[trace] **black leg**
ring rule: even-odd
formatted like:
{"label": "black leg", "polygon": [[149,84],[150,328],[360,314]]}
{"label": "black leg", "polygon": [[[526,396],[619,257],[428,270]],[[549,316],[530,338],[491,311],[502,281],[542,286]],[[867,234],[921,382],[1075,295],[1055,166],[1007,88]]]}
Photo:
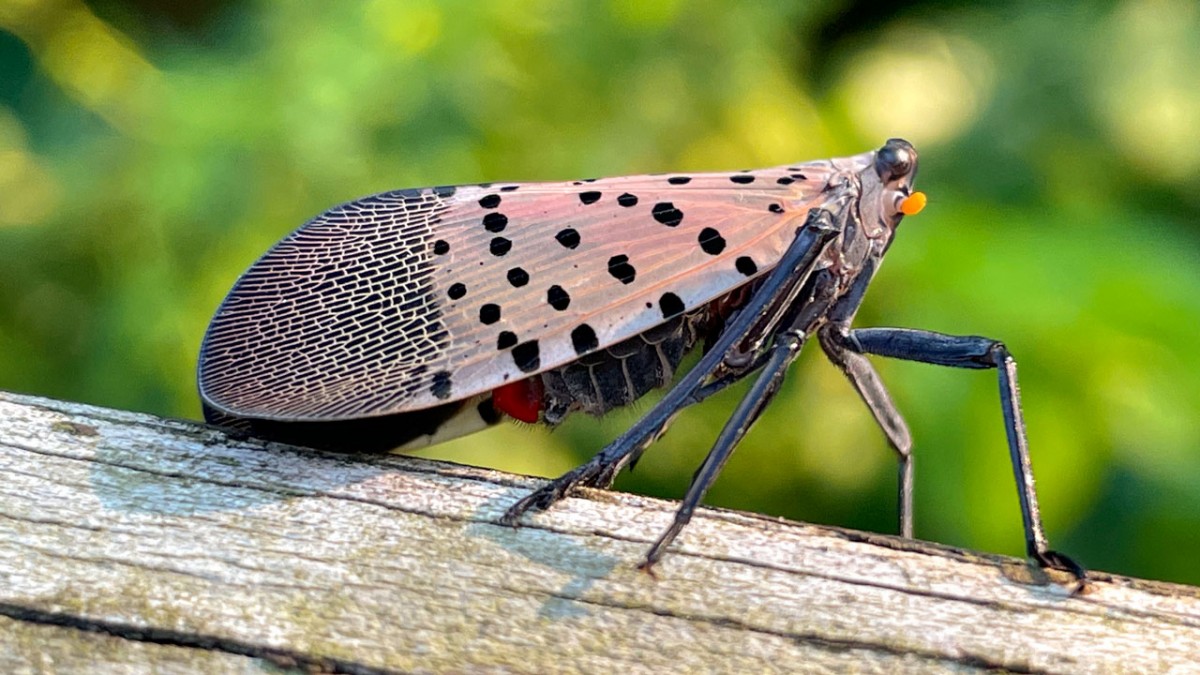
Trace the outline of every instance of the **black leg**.
{"label": "black leg", "polygon": [[788,367],[799,353],[805,339],[804,334],[788,331],[779,336],[761,372],[724,427],[704,461],[697,471],[670,526],[654,543],[640,567],[648,571],[660,560],[666,549],[692,517],[695,510],[738,444],[761,413],[778,391]]}
{"label": "black leg", "polygon": [[739,344],[751,329],[771,313],[783,313],[787,308],[781,301],[792,297],[809,278],[820,255],[840,230],[846,211],[837,216],[823,209],[813,209],[776,267],[698,363],[636,424],[584,464],[556,479],[515,503],[501,518],[501,522],[515,526],[527,510],[548,508],[578,486],[608,486],[623,467],[663,433],[673,417],[683,408],[695,401],[696,393],[721,366],[725,359],[735,353]]}
{"label": "black leg", "polygon": [[912,501],[913,485],[912,438],[908,427],[871,363],[864,355],[851,350],[846,344],[847,334],[844,328],[826,325],[818,333],[820,343],[827,356],[845,374],[868,407],[899,459],[898,483],[898,504],[899,530],[902,537],[913,538],[913,516]]}
{"label": "black leg", "polygon": [[789,326],[777,335],[760,373],[726,423],[705,460],[694,476],[670,527],[653,544],[640,568],[649,571],[688,522],[736,447],[779,390],[790,364],[794,361],[817,322],[829,311],[838,289],[838,281],[830,271],[824,270],[815,277],[812,296],[788,317]]}
{"label": "black leg", "polygon": [[1041,521],[1018,390],[1015,361],[1002,342],[978,336],[952,336],[928,331],[892,328],[850,330],[845,340],[845,346],[859,353],[878,355],[945,366],[982,369],[993,368],[998,369],[1001,404],[1025,531],[1027,555],[1040,565],[1070,572],[1082,581],[1086,576],[1085,570],[1071,558],[1049,549]]}

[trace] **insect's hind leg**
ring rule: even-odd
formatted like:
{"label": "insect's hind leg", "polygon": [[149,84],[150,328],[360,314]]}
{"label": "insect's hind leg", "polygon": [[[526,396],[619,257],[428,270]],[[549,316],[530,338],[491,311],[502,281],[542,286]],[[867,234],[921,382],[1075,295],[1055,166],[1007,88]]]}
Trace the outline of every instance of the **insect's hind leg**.
{"label": "insect's hind leg", "polygon": [[552,481],[514,504],[500,519],[502,523],[516,525],[524,513],[531,509],[544,510],[580,486],[608,486],[620,470],[665,432],[670,422],[679,411],[703,397],[701,390],[752,327],[772,312],[782,313],[786,308],[777,306],[809,278],[821,253],[841,229],[838,216],[824,209],[813,209],[782,258],[763,283],[695,367],[688,371],[641,420],[584,464]]}
{"label": "insect's hind leg", "polygon": [[857,352],[954,367],[997,370],[1003,415],[1025,532],[1027,555],[1041,566],[1068,571],[1081,581],[1085,581],[1086,573],[1083,567],[1066,555],[1050,550],[1043,530],[1034,482],[1024,421],[1021,409],[1015,361],[1002,342],[980,336],[951,336],[930,331],[894,328],[852,329],[845,338],[845,346]]}
{"label": "insect's hind leg", "polygon": [[910,430],[870,361],[862,354],[852,350],[847,344],[847,330],[841,325],[826,325],[818,331],[819,342],[827,356],[847,377],[867,406],[898,458],[898,514],[900,535],[906,538],[913,538],[913,479],[912,438]]}

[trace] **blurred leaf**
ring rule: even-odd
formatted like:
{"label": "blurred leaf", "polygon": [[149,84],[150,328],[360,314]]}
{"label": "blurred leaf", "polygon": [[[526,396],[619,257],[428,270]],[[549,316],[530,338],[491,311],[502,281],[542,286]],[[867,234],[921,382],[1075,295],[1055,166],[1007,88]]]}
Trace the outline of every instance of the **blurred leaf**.
{"label": "blurred leaf", "polygon": [[[1117,2],[920,3],[873,11],[868,3],[720,2],[373,0],[363,3],[201,2],[178,7],[132,0],[0,4],[0,387],[171,415],[197,416],[193,361],[208,318],[238,274],[279,237],[333,204],[376,191],[411,186],[743,167],[857,152],[906,133],[923,149],[921,186],[931,198],[924,215],[907,220],[857,322],[861,325],[900,325],[1003,338],[1018,358],[1044,517],[1055,545],[1098,569],[1200,584],[1200,350],[1200,206],[1194,142],[1200,135],[1200,101],[1192,85],[1200,55],[1200,11],[1187,0],[1125,0]],[[810,349],[709,495],[708,503],[884,531],[895,528],[894,458],[843,376]],[[1023,544],[993,374],[879,362],[916,438],[918,537],[1020,555]],[[573,419],[556,432],[514,427],[462,439],[422,454],[554,475],[600,448],[647,409],[643,402],[600,420]],[[738,396],[739,388],[688,411],[617,487],[678,498]]]}

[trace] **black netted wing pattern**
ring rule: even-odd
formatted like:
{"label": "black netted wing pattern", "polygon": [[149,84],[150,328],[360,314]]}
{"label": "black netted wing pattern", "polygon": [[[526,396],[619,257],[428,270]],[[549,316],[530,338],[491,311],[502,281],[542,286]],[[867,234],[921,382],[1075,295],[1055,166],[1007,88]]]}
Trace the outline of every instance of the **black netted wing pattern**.
{"label": "black netted wing pattern", "polygon": [[339,206],[311,221],[277,244],[241,277],[216,314],[202,345],[198,379],[202,396],[215,407],[243,415],[282,419],[335,419],[374,414],[395,407],[426,381],[425,370],[444,353],[448,337],[437,302],[430,301],[432,268],[429,258],[431,231],[447,206],[435,190],[387,192]]}

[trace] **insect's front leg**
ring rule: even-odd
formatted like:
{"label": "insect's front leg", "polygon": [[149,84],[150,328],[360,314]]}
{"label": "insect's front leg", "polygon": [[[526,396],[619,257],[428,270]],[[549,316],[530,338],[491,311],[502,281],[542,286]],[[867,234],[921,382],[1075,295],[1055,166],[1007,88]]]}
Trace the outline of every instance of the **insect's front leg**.
{"label": "insect's front leg", "polygon": [[1082,582],[1087,577],[1084,568],[1066,555],[1050,550],[1043,530],[1032,471],[1025,426],[1020,405],[1016,362],[1002,342],[988,338],[975,336],[952,336],[929,331],[893,328],[853,329],[845,338],[845,346],[861,354],[871,354],[945,366],[979,369],[995,368],[998,372],[1001,404],[1025,531],[1027,555],[1041,566],[1068,571]]}
{"label": "insect's front leg", "polygon": [[793,294],[797,286],[805,283],[812,274],[817,260],[842,227],[846,215],[844,209],[839,215],[823,209],[813,209],[780,261],[736,317],[694,367],[636,424],[584,464],[556,479],[515,503],[501,518],[502,523],[516,525],[526,511],[533,509],[544,510],[580,486],[609,486],[617,473],[665,431],[670,422],[679,411],[696,401],[696,395],[718,370],[726,358],[746,336],[748,330],[776,305],[780,298]]}

